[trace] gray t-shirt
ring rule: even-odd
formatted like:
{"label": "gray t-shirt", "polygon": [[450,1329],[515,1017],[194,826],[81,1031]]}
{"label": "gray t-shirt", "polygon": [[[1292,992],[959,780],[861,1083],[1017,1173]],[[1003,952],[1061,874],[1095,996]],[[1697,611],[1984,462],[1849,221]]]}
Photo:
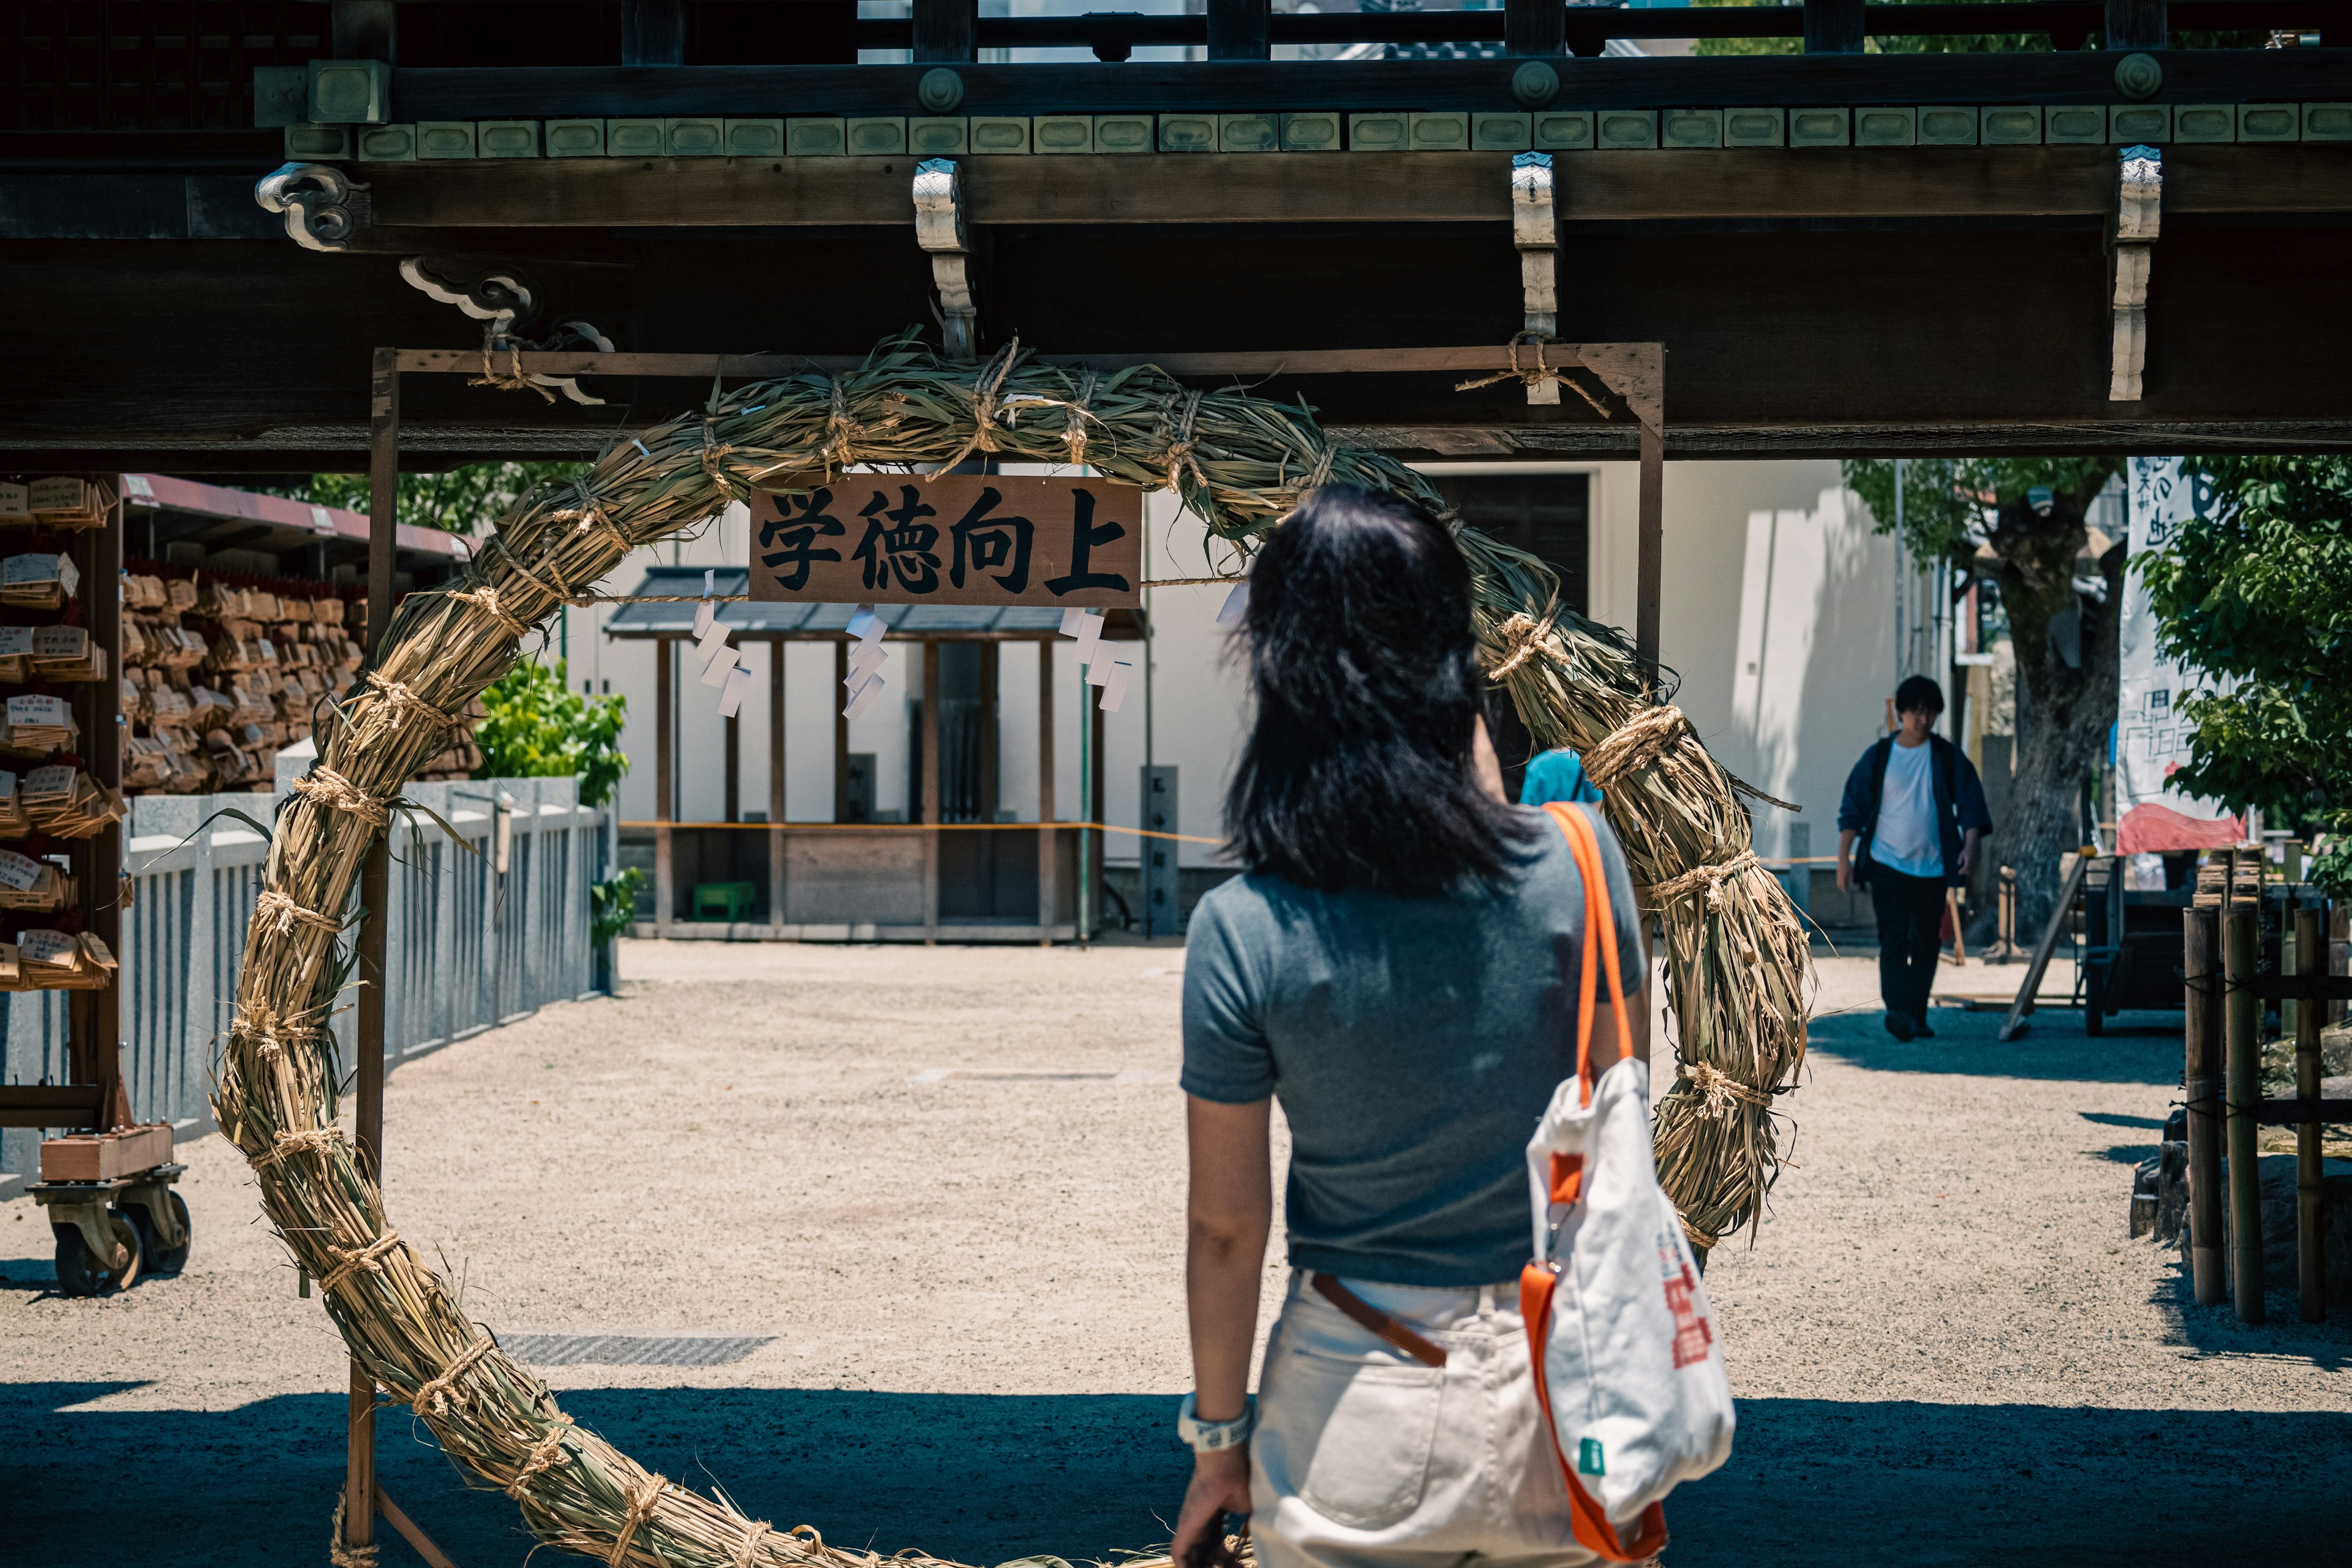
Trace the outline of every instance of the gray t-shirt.
{"label": "gray t-shirt", "polygon": [[[1290,1265],[1377,1282],[1418,1286],[1470,1286],[1514,1279],[1528,1258],[1529,1225],[1524,1149],[1558,1084],[1574,1070],[1576,1008],[1585,910],[1582,884],[1561,832],[1547,818],[1510,888],[1499,893],[1412,900],[1366,892],[1317,893],[1272,876],[1238,876],[1203,896],[1191,918],[1184,985],[1182,1089],[1198,1099],[1240,1105],[1278,1095],[1293,1137],[1286,1201]],[[1629,995],[1645,975],[1639,923],[1622,849],[1597,812],[1591,812],[1608,878],[1622,981]]]}

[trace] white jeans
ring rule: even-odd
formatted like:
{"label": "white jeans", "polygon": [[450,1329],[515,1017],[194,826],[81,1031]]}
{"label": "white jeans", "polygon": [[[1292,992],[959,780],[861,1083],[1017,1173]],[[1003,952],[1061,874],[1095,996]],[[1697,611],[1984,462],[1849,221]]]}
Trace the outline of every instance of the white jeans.
{"label": "white jeans", "polygon": [[1359,1298],[1446,1350],[1447,1364],[1433,1368],[1395,1349],[1314,1293],[1307,1274],[1297,1270],[1266,1350],[1252,1454],[1253,1540],[1264,1568],[1444,1568],[1471,1562],[1524,1568],[1563,1568],[1598,1561],[1574,1540],[1566,1490],[1538,1405],[1515,1281],[1470,1289],[1423,1289],[1342,1280]]}

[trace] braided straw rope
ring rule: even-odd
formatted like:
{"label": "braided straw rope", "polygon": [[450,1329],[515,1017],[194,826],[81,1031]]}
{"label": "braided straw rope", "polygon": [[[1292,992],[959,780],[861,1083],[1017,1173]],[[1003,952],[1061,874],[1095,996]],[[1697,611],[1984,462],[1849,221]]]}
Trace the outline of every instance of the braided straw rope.
{"label": "braided straw rope", "polygon": [[[631,549],[699,526],[746,489],[805,484],[854,463],[934,467],[980,438],[976,389],[992,400],[988,436],[1007,461],[1060,463],[1071,455],[1066,419],[1016,420],[1011,411],[1034,405],[1082,408],[1088,463],[1112,481],[1150,489],[1178,483],[1185,504],[1242,554],[1297,501],[1301,479],[1392,491],[1447,515],[1430,483],[1384,454],[1331,445],[1307,411],[1234,391],[1193,392],[1149,366],[1081,376],[1010,355],[978,390],[971,365],[947,365],[901,341],[845,376],[801,375],[740,387],[668,426],[614,441],[583,479],[524,497],[450,591],[410,594],[383,629],[374,676],[322,716],[320,760],[276,818],[264,883],[303,911],[350,909],[363,860],[406,784],[442,743],[420,705],[457,713],[515,663],[522,637],[553,607],[541,584],[594,584]],[[265,1215],[300,1270],[328,1284],[324,1302],[355,1360],[419,1418],[460,1468],[510,1494],[536,1538],[600,1560],[709,1568],[870,1568],[871,1556],[830,1546],[811,1531],[757,1531],[726,1501],[662,1481],[598,1436],[569,1423],[551,1393],[462,1313],[453,1289],[399,1237],[361,1152],[333,1132],[340,1091],[323,1018],[350,976],[351,958],[319,921],[251,921],[214,1103],[217,1124],[251,1163]],[[1457,525],[1454,534],[1475,580],[1474,630],[1537,742],[1617,759],[1605,805],[1638,879],[1652,886],[1737,861],[1750,847],[1747,811],[1696,736],[1653,713],[1652,679],[1619,636],[1558,607],[1555,578],[1537,559]],[[1802,1053],[1806,946],[1777,879],[1744,862],[1722,877],[1720,903],[1681,898],[1664,916],[1670,994],[1685,1068],[1704,1065],[1759,1097],[1787,1085]],[[1697,1077],[1682,1078],[1659,1105],[1661,1175],[1694,1234],[1709,1240],[1756,1216],[1776,1158],[1768,1107],[1738,1094],[1715,1116]],[[1673,729],[1633,753],[1601,750],[1612,734],[1636,724]],[[1123,1568],[1173,1568],[1163,1556]]]}

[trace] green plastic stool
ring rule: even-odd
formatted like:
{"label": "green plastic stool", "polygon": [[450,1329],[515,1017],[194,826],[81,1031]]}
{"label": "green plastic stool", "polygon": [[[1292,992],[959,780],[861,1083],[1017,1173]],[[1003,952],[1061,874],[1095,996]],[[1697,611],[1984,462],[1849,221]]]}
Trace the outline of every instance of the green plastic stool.
{"label": "green plastic stool", "polygon": [[692,918],[698,921],[712,920],[733,923],[750,921],[758,897],[756,884],[750,882],[698,883],[693,889]]}

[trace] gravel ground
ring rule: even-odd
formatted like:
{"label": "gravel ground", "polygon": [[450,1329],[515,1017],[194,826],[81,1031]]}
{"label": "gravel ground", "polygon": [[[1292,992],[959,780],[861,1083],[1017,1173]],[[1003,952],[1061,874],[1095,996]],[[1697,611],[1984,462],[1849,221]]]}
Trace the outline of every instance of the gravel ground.
{"label": "gravel ground", "polygon": [[[386,1091],[388,1163],[394,1222],[463,1281],[468,1310],[503,1333],[703,1332],[761,1340],[724,1366],[565,1364],[546,1369],[568,1408],[677,1481],[725,1488],[758,1518],[815,1524],[836,1542],[993,1562],[1041,1550],[1089,1557],[1163,1539],[1186,1467],[1168,1426],[1187,1374],[1180,1293],[1181,1164],[1175,948],[940,950],[625,943],[625,997],[561,1007],[402,1067]],[[1742,1411],[1738,1452],[1727,1470],[1676,1495],[1667,1562],[1763,1568],[1828,1562],[2139,1563],[2158,1552],[2220,1563],[2342,1563],[2352,1461],[2352,1324],[2300,1325],[2284,1292],[2259,1331],[2188,1301],[2175,1256],[2125,1238],[2131,1163],[2152,1151],[2179,1077],[2178,1016],[2116,1020],[2122,1032],[2085,1040],[2076,1015],[2045,1012],[2021,1042],[1996,1043],[1997,1015],[1938,1011],[1939,1039],[1900,1046],[1879,1029],[1868,959],[1828,960],[1794,1155],[1756,1246],[1726,1247],[1708,1276]],[[243,1163],[216,1137],[184,1150],[197,1239],[188,1272],[101,1301],[56,1297],[43,1216],[23,1199],[0,1208],[0,1560],[55,1564],[320,1562],[341,1468],[341,1343],[261,1225]],[[420,1430],[385,1417],[384,1484],[464,1566],[521,1563],[528,1546],[504,1498],[467,1494]],[[1950,986],[1995,990],[2009,969],[1951,975]]]}

